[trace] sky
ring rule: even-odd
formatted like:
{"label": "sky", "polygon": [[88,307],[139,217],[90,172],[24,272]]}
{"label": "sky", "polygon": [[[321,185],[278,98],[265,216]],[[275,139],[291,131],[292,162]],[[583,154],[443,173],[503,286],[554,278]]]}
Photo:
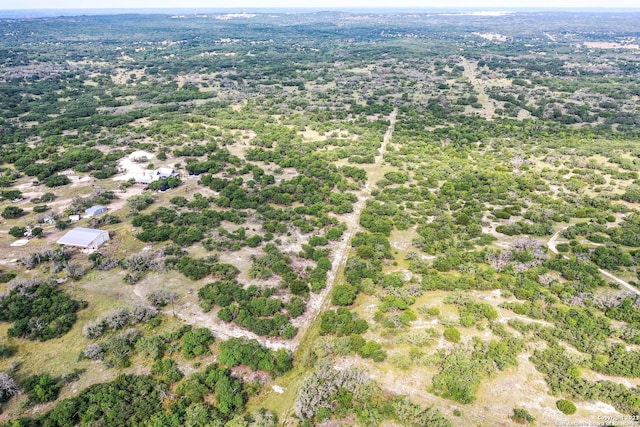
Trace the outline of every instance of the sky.
{"label": "sky", "polygon": [[455,8],[462,7],[477,8],[585,8],[639,8],[638,0],[523,0],[515,2],[511,0],[373,0],[235,0],[111,0],[0,0],[0,10],[17,9],[94,9],[107,8],[111,9],[128,8],[204,8],[209,9],[218,8],[319,8],[323,10],[357,8],[400,8],[404,7],[413,8]]}

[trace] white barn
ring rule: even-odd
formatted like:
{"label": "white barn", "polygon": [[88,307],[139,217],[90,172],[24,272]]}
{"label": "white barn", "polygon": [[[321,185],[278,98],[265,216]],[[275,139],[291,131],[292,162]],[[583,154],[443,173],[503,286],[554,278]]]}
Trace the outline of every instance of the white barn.
{"label": "white barn", "polygon": [[76,247],[89,251],[94,251],[104,243],[110,239],[108,231],[95,229],[83,228],[79,227],[71,230],[56,242],[61,245]]}

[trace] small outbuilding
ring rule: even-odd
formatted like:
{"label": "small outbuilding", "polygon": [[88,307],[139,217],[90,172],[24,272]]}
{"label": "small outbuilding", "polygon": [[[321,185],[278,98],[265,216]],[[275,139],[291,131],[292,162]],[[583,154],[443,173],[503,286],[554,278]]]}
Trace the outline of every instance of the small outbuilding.
{"label": "small outbuilding", "polygon": [[61,238],[57,242],[58,244],[68,246],[77,247],[87,251],[94,251],[100,247],[104,243],[110,239],[108,231],[104,230],[84,228],[79,227],[73,229],[68,232]]}
{"label": "small outbuilding", "polygon": [[103,213],[107,211],[107,207],[105,206],[99,205],[95,205],[85,210],[86,217],[90,217],[98,215]]}

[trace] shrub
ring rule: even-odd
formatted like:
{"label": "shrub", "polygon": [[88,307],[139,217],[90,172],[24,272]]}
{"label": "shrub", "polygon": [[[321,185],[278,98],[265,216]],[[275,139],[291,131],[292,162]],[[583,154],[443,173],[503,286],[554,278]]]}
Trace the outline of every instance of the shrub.
{"label": "shrub", "polygon": [[10,272],[5,272],[1,270],[0,271],[0,283],[6,283],[12,280],[16,277],[16,273]]}
{"label": "shrub", "polygon": [[20,238],[25,236],[26,231],[26,227],[14,226],[12,227],[11,227],[8,233],[12,236],[16,238]]}
{"label": "shrub", "polygon": [[303,299],[299,297],[292,297],[288,304],[286,306],[288,313],[294,318],[298,317],[303,314],[306,309],[306,305]]}
{"label": "shrub", "polygon": [[359,355],[364,358],[370,358],[377,362],[381,362],[385,360],[388,354],[381,348],[380,344],[374,341],[367,341],[358,351]]}
{"label": "shrub", "polygon": [[209,345],[213,343],[214,339],[211,331],[207,328],[200,328],[188,331],[183,337],[182,342],[182,348],[183,354],[186,358],[190,359],[209,352]]}
{"label": "shrub", "polygon": [[445,418],[440,411],[432,407],[424,408],[412,402],[405,396],[395,397],[391,402],[391,407],[392,413],[395,417],[402,425],[415,426],[444,427],[451,427],[452,423]]}
{"label": "shrub", "polygon": [[2,343],[0,343],[0,359],[7,358],[11,357],[15,352],[15,348],[11,347],[6,344]]}
{"label": "shrub", "polygon": [[396,273],[385,275],[382,281],[382,287],[387,288],[399,288],[403,286],[403,282],[401,277],[400,274]]}
{"label": "shrub", "polygon": [[356,334],[362,334],[367,330],[368,326],[367,322],[363,319],[359,319],[357,314],[351,312],[345,308],[340,308],[335,311],[329,310],[325,312],[321,315],[321,335],[334,334],[341,336]]}
{"label": "shrub", "polygon": [[410,355],[405,353],[397,353],[392,355],[391,355],[389,359],[389,363],[395,368],[403,370],[409,370],[412,365],[412,361]]}
{"label": "shrub", "polygon": [[568,400],[563,399],[556,402],[556,407],[562,412],[567,415],[571,415],[575,413],[577,409],[574,403],[573,402]]}
{"label": "shrub", "polygon": [[446,340],[451,342],[456,343],[460,342],[461,338],[461,333],[457,328],[453,327],[449,327],[444,330],[443,335]]}
{"label": "shrub", "polygon": [[132,328],[124,331],[123,333],[113,336],[106,341],[104,347],[105,351],[104,362],[107,367],[112,368],[112,367],[123,368],[130,366],[131,363],[130,358],[133,353],[133,349],[136,343],[140,339],[141,333],[137,330]]}
{"label": "shrub", "polygon": [[163,289],[150,292],[147,296],[147,298],[150,304],[156,307],[162,307],[166,306],[169,302],[175,302],[177,298],[177,294],[175,292]]}
{"label": "shrub", "polygon": [[291,339],[294,338],[297,333],[297,330],[292,324],[288,323],[281,332],[280,334],[283,338],[287,339]]}
{"label": "shrub", "polygon": [[23,215],[24,211],[24,210],[16,206],[7,206],[2,213],[1,216],[6,219],[10,219],[17,218]]}
{"label": "shrub", "polygon": [[58,381],[52,378],[47,373],[42,375],[37,375],[27,378],[24,383],[25,388],[31,401],[39,403],[52,401],[56,399],[62,386],[58,382]]}
{"label": "shrub", "polygon": [[70,183],[71,182],[69,178],[67,176],[63,175],[53,175],[46,178],[45,177],[44,184],[48,187],[57,187],[66,185]]}
{"label": "shrub", "polygon": [[484,361],[476,360],[470,355],[461,351],[454,351],[443,358],[442,364],[440,370],[433,378],[433,387],[435,392],[445,398],[451,399],[458,402],[466,404],[474,402],[476,398],[476,394],[482,380],[485,370]]}
{"label": "shrub", "polygon": [[64,230],[70,227],[71,225],[71,221],[69,220],[58,219],[56,222],[55,226],[57,230]]}
{"label": "shrub", "polygon": [[513,408],[513,416],[510,418],[517,423],[522,424],[530,424],[534,422],[535,422],[535,418],[529,413],[524,409],[520,408]]}
{"label": "shrub", "polygon": [[20,388],[17,382],[8,374],[4,372],[0,372],[0,403],[8,401],[12,396],[16,395],[20,392]]}
{"label": "shrub", "polygon": [[0,321],[14,322],[12,326],[8,331],[8,335],[23,338],[42,341],[61,336],[70,330],[76,320],[76,312],[87,305],[84,302],[73,300],[64,292],[56,288],[55,283],[44,283],[33,280],[12,283],[11,290],[7,296],[0,300]]}
{"label": "shrub", "polygon": [[83,352],[82,357],[87,359],[96,360],[102,360],[104,357],[105,350],[103,346],[97,343],[93,343],[88,345]]}
{"label": "shrub", "polygon": [[33,202],[36,203],[44,203],[49,202],[55,200],[56,197],[54,193],[48,192],[47,192],[43,194],[43,195],[36,199],[33,199]]}
{"label": "shrub", "polygon": [[332,296],[331,302],[335,305],[346,306],[351,305],[354,301],[356,297],[357,293],[357,289],[353,286],[346,284],[336,285],[333,291]]}
{"label": "shrub", "polygon": [[127,201],[127,206],[133,211],[139,212],[145,209],[155,202],[154,198],[149,194],[142,194],[140,195],[135,195],[130,197]]}
{"label": "shrub", "polygon": [[292,369],[292,358],[286,350],[282,349],[275,351],[270,350],[257,342],[256,340],[243,338],[232,338],[220,344],[220,351],[219,360],[223,363],[230,367],[241,365],[249,366],[253,371],[258,369],[276,372],[281,374]]}
{"label": "shrub", "polygon": [[180,380],[184,375],[173,360],[164,358],[166,359],[156,360],[152,366],[151,373],[157,375],[166,383],[174,383]]}

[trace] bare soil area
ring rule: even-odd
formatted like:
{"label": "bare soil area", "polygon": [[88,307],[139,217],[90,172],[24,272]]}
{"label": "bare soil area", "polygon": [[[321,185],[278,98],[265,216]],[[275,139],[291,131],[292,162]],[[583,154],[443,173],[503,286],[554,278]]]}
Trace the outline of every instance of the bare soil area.
{"label": "bare soil area", "polygon": [[[132,153],[128,156],[120,160],[119,164],[119,168],[122,172],[122,174],[112,178],[117,181],[127,181],[132,178],[134,179],[143,176],[146,169],[146,164],[155,157],[152,153],[140,150]],[[146,161],[141,161],[142,159],[146,159]]]}

